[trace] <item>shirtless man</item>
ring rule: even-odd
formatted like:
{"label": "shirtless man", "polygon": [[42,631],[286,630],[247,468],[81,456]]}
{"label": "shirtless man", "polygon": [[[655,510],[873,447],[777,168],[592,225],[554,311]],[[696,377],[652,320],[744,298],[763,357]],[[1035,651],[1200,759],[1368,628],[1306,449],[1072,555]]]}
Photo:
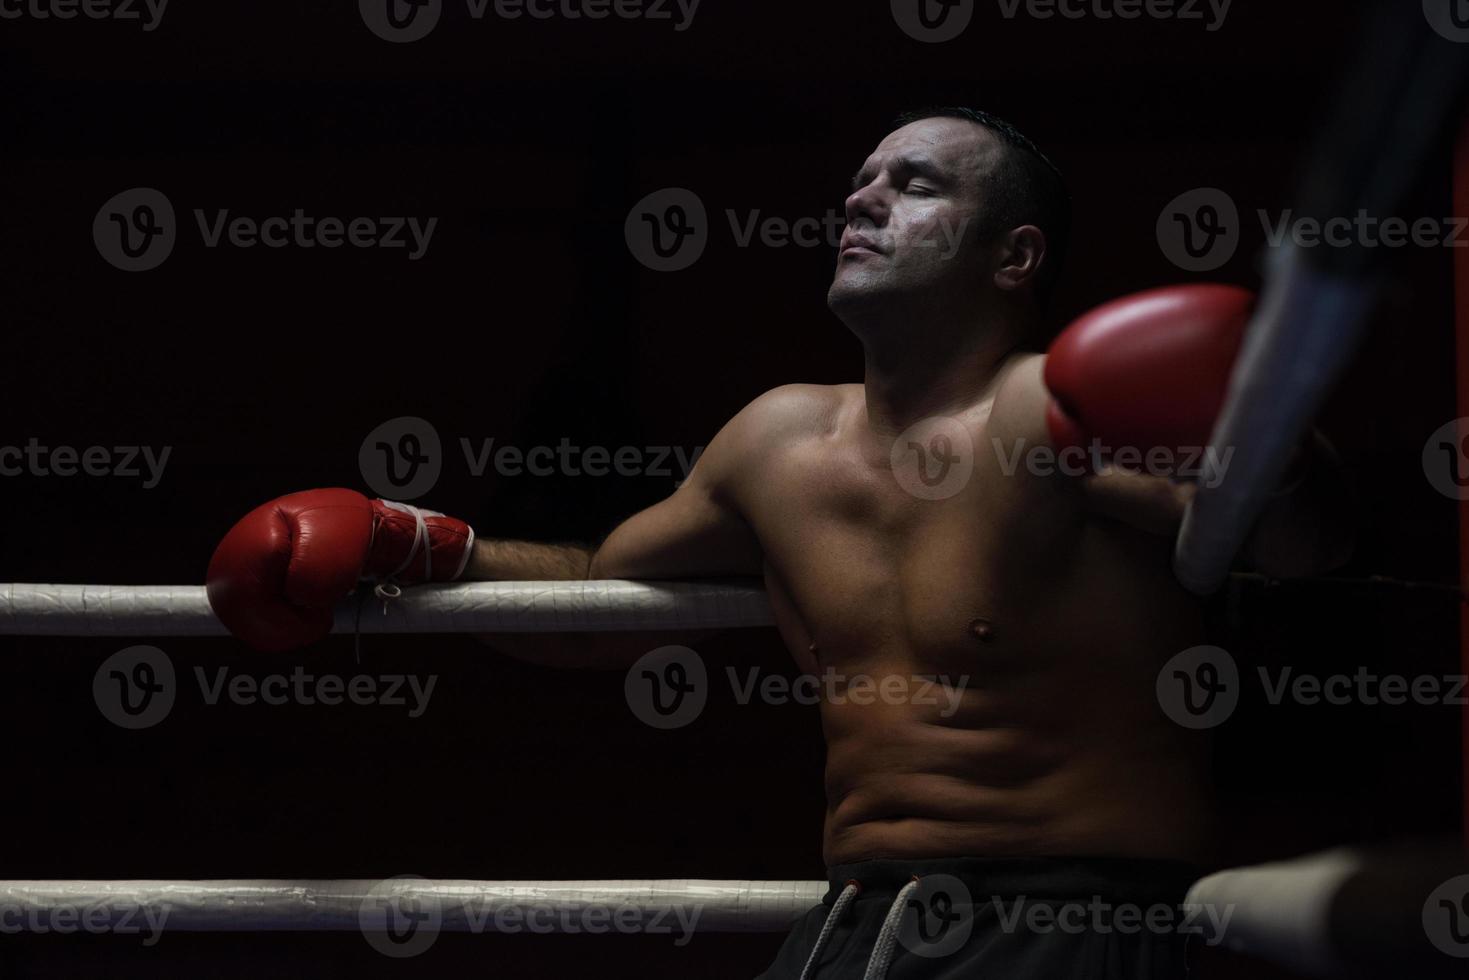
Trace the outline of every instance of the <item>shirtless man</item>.
{"label": "shirtless man", "polygon": [[[764,578],[780,634],[802,671],[851,678],[962,677],[959,705],[831,699],[820,706],[828,751],[823,851],[833,889],[793,931],[766,978],[863,976],[871,959],[888,976],[1182,977],[1179,926],[1122,930],[1087,912],[1081,928],[1037,930],[1010,905],[1175,907],[1205,854],[1210,815],[1198,736],[1169,721],[1156,702],[1155,679],[1168,658],[1203,641],[1200,606],[1170,574],[1171,538],[1191,486],[1106,466],[1086,473],[1026,464],[1025,449],[1052,446],[1082,396],[1048,391],[1045,356],[1025,351],[1056,273],[1068,210],[1060,176],[1023,135],[983,112],[943,110],[913,115],[882,141],[856,174],[829,304],[865,347],[863,384],[782,386],[756,398],[720,431],[674,495],[620,524],[598,548],[475,539],[463,523],[335,490],[294,494],[252,512],[223,541],[209,572],[211,602],[224,622],[253,645],[287,649],[323,635],[330,605],[360,579],[449,580]],[[1328,464],[1304,465],[1272,503],[1243,556],[1267,574],[1310,574],[1345,558],[1338,487]],[[1122,310],[1123,332],[1169,330],[1168,315],[1221,323],[1239,312],[1182,290],[1162,322],[1144,300]],[[1178,387],[1146,373],[1192,371],[1214,351],[1138,364],[1135,386],[1111,397],[1146,400]],[[908,903],[963,943],[923,950],[935,932],[883,926],[891,907]],[[966,477],[936,495],[912,478],[958,454],[973,464]]]}

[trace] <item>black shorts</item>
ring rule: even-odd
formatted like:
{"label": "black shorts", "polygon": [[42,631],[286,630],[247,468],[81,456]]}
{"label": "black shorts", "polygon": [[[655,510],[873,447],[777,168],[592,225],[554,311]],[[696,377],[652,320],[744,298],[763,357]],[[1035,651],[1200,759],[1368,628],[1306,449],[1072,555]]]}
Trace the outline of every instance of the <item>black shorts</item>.
{"label": "black shorts", "polygon": [[772,965],[758,980],[799,980],[830,915],[833,922],[809,975],[815,978],[863,978],[874,960],[873,976],[898,980],[984,978],[1055,980],[1177,980],[1186,976],[1187,942],[1198,926],[1181,908],[1186,891],[1202,872],[1188,865],[1169,861],[1099,858],[985,859],[957,858],[914,861],[879,860],[832,867],[829,872],[831,887],[822,902],[800,919]]}

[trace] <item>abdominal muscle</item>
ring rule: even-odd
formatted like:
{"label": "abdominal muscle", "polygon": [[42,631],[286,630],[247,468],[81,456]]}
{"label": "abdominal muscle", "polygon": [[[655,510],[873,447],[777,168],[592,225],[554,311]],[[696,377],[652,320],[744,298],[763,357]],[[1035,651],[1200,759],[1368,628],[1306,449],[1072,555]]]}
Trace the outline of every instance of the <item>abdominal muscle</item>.
{"label": "abdominal muscle", "polygon": [[876,858],[899,858],[1105,855],[1200,860],[1206,811],[1196,760],[1161,750],[1112,726],[1088,736],[1051,718],[987,723],[985,702],[997,700],[992,693],[963,693],[961,710],[948,720],[916,705],[822,705],[828,748],[823,856],[829,865]]}
{"label": "abdominal muscle", "polygon": [[1009,589],[934,587],[923,582],[905,590],[902,574],[885,589],[822,590],[826,597],[848,593],[853,600],[814,600],[799,609],[782,576],[767,568],[767,586],[782,634],[801,668],[818,677],[827,754],[824,859],[828,865],[880,858],[1048,856],[1120,856],[1202,860],[1208,829],[1206,742],[1169,721],[1156,701],[1156,676],[1169,657],[1197,641],[1197,610],[1185,601],[1170,601],[1167,584],[1123,572],[1129,563],[1103,542],[1076,556],[1049,585]]}
{"label": "abdominal muscle", "polygon": [[[743,499],[745,513],[765,553],[765,580],[777,627],[801,670],[818,676],[827,749],[824,857],[829,865],[869,859],[1030,856],[1123,856],[1201,860],[1208,835],[1206,736],[1170,722],[1157,701],[1157,676],[1170,657],[1203,641],[1200,608],[1170,573],[1170,541],[1083,516],[1038,482],[1010,476],[981,456],[961,493],[941,501],[921,500],[900,489],[882,453],[865,448],[860,385],[826,396],[845,405],[830,426],[770,461]],[[981,414],[972,437],[975,445],[988,445]]]}

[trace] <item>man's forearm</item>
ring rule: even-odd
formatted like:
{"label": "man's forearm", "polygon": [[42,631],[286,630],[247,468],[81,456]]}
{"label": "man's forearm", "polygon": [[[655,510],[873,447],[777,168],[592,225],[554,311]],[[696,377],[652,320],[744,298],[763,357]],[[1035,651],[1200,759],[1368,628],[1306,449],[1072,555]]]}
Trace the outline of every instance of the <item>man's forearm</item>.
{"label": "man's forearm", "polygon": [[557,581],[586,579],[595,547],[571,544],[553,544],[507,540],[477,539],[461,580],[466,581]]}
{"label": "man's forearm", "polygon": [[[667,633],[662,631],[611,632],[607,633],[566,632],[481,634],[480,640],[499,652],[526,662],[555,667],[603,669],[626,669],[648,651],[669,644],[688,644],[711,635],[713,631]],[[561,581],[586,579],[595,549],[589,546],[488,539],[478,539],[461,581]]]}

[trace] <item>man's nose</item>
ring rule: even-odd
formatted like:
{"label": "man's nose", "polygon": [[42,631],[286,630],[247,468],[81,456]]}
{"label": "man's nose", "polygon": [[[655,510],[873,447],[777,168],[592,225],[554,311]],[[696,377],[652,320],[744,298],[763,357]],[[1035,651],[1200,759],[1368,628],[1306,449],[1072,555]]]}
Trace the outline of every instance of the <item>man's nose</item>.
{"label": "man's nose", "polygon": [[845,201],[845,210],[848,223],[855,224],[861,221],[876,226],[882,225],[886,220],[888,212],[888,205],[880,190],[873,185],[867,185],[854,191]]}

